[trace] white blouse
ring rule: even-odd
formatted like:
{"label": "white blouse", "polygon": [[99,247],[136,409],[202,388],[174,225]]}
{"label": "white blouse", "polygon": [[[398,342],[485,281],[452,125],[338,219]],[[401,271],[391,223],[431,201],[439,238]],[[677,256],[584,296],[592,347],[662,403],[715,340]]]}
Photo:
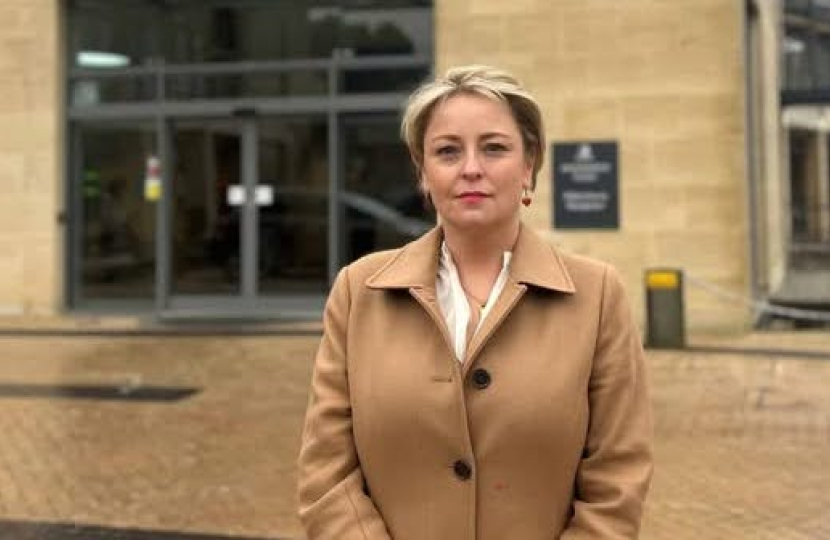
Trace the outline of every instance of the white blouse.
{"label": "white blouse", "polygon": [[[461,285],[458,272],[446,243],[442,242],[437,280],[436,285],[438,302],[447,325],[457,358],[461,363],[464,359],[467,345],[467,328],[472,314],[465,292]],[[475,331],[477,332],[503,290],[507,281],[512,252],[506,251],[503,255],[503,265],[483,308]]]}

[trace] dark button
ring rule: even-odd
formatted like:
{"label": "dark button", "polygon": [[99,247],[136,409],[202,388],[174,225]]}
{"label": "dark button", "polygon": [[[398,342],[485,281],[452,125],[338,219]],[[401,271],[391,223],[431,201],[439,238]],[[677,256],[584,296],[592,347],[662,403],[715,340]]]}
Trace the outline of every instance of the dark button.
{"label": "dark button", "polygon": [[469,480],[472,475],[472,470],[469,464],[463,460],[459,460],[454,463],[453,468],[455,474],[459,479],[464,480]]}
{"label": "dark button", "polygon": [[491,377],[488,371],[484,369],[475,369],[472,375],[472,379],[474,384],[476,388],[481,389],[485,389],[490,385],[491,381]]}

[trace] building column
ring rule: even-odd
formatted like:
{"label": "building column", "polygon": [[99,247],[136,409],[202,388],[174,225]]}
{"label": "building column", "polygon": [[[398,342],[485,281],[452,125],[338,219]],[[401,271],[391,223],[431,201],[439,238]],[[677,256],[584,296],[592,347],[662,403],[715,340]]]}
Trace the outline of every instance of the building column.
{"label": "building column", "polygon": [[62,295],[62,226],[59,218],[62,214],[63,120],[61,99],[63,84],[61,64],[64,52],[60,43],[60,2],[56,0],[6,2],[0,26],[0,92],[3,102],[0,118],[0,181],[2,188],[0,195],[0,315],[52,314],[58,311]]}
{"label": "building column", "polygon": [[754,17],[749,17],[749,60],[752,64],[752,96],[755,133],[753,137],[757,193],[754,202],[757,206],[757,245],[759,266],[756,286],[760,295],[768,294],[777,289],[785,277],[787,265],[787,254],[790,236],[790,206],[788,202],[788,189],[785,183],[789,177],[789,161],[786,156],[787,148],[786,130],[782,125],[780,99],[781,74],[780,69],[780,43],[783,25],[782,6],[778,0],[758,0],[754,3],[756,11]]}

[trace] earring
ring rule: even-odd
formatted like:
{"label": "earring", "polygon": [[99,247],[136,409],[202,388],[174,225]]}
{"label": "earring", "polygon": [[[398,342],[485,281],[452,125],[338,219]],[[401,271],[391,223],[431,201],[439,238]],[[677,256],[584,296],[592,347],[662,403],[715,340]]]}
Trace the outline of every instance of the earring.
{"label": "earring", "polygon": [[528,207],[532,203],[532,199],[527,188],[523,188],[523,195],[521,201],[524,206]]}

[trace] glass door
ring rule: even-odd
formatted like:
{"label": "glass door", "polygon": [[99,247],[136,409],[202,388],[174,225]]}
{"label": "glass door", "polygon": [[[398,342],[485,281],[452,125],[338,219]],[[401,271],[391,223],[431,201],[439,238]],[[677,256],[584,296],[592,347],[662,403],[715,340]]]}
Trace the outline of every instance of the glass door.
{"label": "glass door", "polygon": [[199,317],[319,317],[334,270],[369,252],[401,246],[431,228],[434,222],[417,189],[406,150],[399,141],[396,114],[300,114],[214,119],[185,119],[168,122],[167,136],[166,201],[163,208],[168,220],[160,226],[164,293],[163,309],[168,316]]}
{"label": "glass door", "polygon": [[165,269],[167,298],[162,303],[165,317],[213,317],[225,315],[232,317],[319,316],[328,286],[329,171],[328,166],[328,119],[325,115],[257,118],[187,119],[170,121],[166,127],[168,155],[167,212]]}
{"label": "glass door", "polygon": [[256,150],[257,236],[258,274],[257,291],[261,301],[268,303],[279,301],[287,311],[317,310],[321,307],[320,300],[328,289],[329,280],[328,271],[329,206],[330,188],[329,175],[328,120],[326,115],[265,117],[256,121]]}
{"label": "glass door", "polygon": [[417,183],[407,150],[400,140],[398,115],[393,113],[341,114],[339,128],[342,161],[340,174],[342,181],[338,197],[342,219],[340,241],[345,264],[370,252],[398,247],[416,238],[434,226],[435,218],[417,187]]}
{"label": "glass door", "polygon": [[208,300],[212,298],[241,298],[243,293],[243,227],[245,212],[245,180],[243,174],[243,125],[237,121],[229,119],[172,121],[169,125],[169,181],[168,193],[169,229],[169,292],[173,299],[186,298]]}
{"label": "glass door", "polygon": [[156,131],[152,121],[115,121],[93,122],[86,121],[73,124],[71,132],[72,141],[73,215],[80,216],[73,228],[74,253],[71,297],[75,306],[151,306],[155,294],[156,234],[156,204],[146,189],[146,161],[157,153]]}

